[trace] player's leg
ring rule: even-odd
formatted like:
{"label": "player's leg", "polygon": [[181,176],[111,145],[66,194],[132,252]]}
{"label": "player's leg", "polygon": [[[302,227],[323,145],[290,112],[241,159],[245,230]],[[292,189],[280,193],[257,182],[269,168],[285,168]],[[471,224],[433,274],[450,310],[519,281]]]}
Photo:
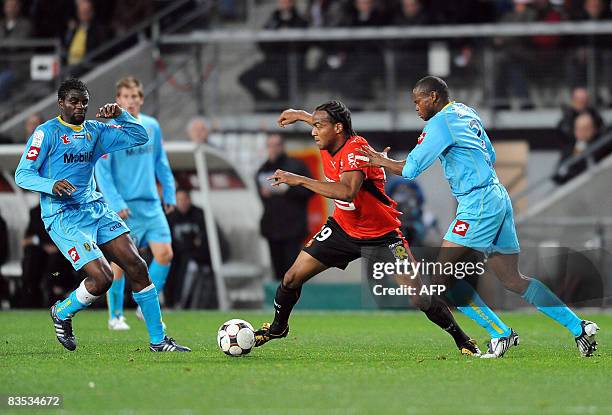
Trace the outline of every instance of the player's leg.
{"label": "player's leg", "polygon": [[124,311],[124,303],[125,281],[124,272],[116,263],[111,263],[111,267],[113,274],[113,281],[111,286],[107,293],[107,301],[109,312],[108,328],[112,330],[129,330],[130,328],[125,319],[123,311]]}
{"label": "player's leg", "polygon": [[530,278],[520,273],[518,265],[518,254],[496,254],[491,256],[488,262],[491,269],[497,276],[505,288],[516,293],[543,313],[565,327],[575,338],[581,354],[586,357],[591,356],[596,349],[595,335],[599,328],[595,323],[581,319],[544,284],[535,278]]}
{"label": "player's leg", "polygon": [[[448,287],[447,296],[457,308],[460,311],[486,330],[492,338],[500,338],[509,336],[512,330],[490,309],[471,285],[462,279],[453,279],[443,278]],[[437,260],[438,264],[455,264],[471,252],[472,249],[462,245],[444,239]],[[434,280],[437,280],[441,276],[436,276]]]}
{"label": "player's leg", "polygon": [[168,275],[173,257],[173,252],[171,243],[167,242],[149,242],[149,246],[153,255],[153,259],[149,267],[149,272],[151,279],[157,290],[160,295],[163,291]]}
{"label": "player's leg", "polygon": [[66,299],[62,301],[58,301],[51,309],[51,316],[53,320],[57,338],[64,347],[72,351],[76,349],[77,344],[72,328],[72,318],[80,311],[88,307],[97,299],[108,290],[112,282],[112,272],[110,266],[103,256],[84,264],[82,267],[87,276],[74,291],[72,291]]}
{"label": "player's leg", "polygon": [[293,308],[300,298],[302,285],[311,278],[328,268],[328,267],[305,251],[301,251],[293,264],[285,274],[276,291],[274,302],[275,313],[273,322],[271,324],[265,323],[260,330],[256,331],[256,341],[255,346],[258,347],[272,339],[285,337],[288,333],[289,328],[288,321]]}
{"label": "player's leg", "polygon": [[133,298],[140,307],[142,311],[149,334],[152,351],[190,351],[190,349],[179,345],[165,335],[162,323],[161,312],[156,289],[150,279],[145,261],[139,255],[137,249],[132,240],[126,233],[123,234],[100,245],[105,256],[110,259],[124,269],[131,282],[133,293]]}
{"label": "player's leg", "polygon": [[[462,354],[480,356],[480,351],[476,344],[461,328],[456,321],[447,305],[436,295],[429,295],[422,289],[424,285],[420,275],[413,273],[407,274],[399,274],[387,275],[400,286],[408,287],[416,294],[410,296],[410,301],[426,315],[428,319],[445,331],[452,337]],[[390,238],[382,244],[373,245],[366,245],[361,248],[361,255],[367,262],[367,270],[373,270],[373,264],[394,264],[398,261],[409,261],[415,265],[416,261],[409,248],[407,241],[400,234]]]}

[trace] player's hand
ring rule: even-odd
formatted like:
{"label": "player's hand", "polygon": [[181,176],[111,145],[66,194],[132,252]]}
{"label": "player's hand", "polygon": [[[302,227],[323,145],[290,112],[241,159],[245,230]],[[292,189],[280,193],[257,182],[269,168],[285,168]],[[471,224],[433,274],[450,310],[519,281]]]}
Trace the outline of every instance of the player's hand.
{"label": "player's hand", "polygon": [[300,120],[301,120],[301,111],[293,109],[288,109],[283,111],[279,117],[277,122],[280,127],[284,127],[292,124]]}
{"label": "player's hand", "polygon": [[70,196],[76,191],[76,187],[70,183],[67,179],[63,179],[54,183],[52,190],[53,193],[61,197],[65,195]]}
{"label": "player's hand", "polygon": [[114,118],[120,115],[123,111],[120,106],[116,103],[108,103],[103,106],[99,108],[96,114],[96,118],[103,118],[107,119]]}
{"label": "player's hand", "polygon": [[172,213],[175,210],[176,206],[171,204],[168,204],[164,203],[163,205],[165,213],[168,214]]}
{"label": "player's hand", "polygon": [[126,220],[131,214],[131,212],[129,208],[125,208],[127,209],[123,209],[116,213],[121,217],[121,219]]}
{"label": "player's hand", "polygon": [[368,158],[367,162],[361,165],[363,167],[384,167],[388,158],[387,154],[390,150],[390,147],[386,147],[383,152],[379,152],[375,151],[371,146],[365,146],[358,149],[357,148],[357,152],[364,156]]}
{"label": "player's hand", "polygon": [[283,170],[278,169],[273,175],[267,178],[268,180],[272,182],[272,186],[278,186],[283,183],[292,186],[300,185],[302,176],[297,175]]}

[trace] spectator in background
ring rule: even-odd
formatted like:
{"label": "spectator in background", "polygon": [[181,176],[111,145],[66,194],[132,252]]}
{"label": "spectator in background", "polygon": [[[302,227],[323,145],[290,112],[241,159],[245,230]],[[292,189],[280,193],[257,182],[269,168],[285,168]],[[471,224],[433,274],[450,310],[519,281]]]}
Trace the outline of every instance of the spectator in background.
{"label": "spectator in background", "polygon": [[590,105],[590,100],[588,92],[585,87],[577,87],[572,90],[570,105],[565,107],[563,110],[563,115],[557,126],[557,128],[562,138],[563,145],[566,146],[574,141],[574,122],[576,118],[580,113],[587,112],[591,115],[594,121],[596,130],[600,131],[603,126],[603,120],[599,112],[594,107]]}
{"label": "spectator in background", "polygon": [[[153,13],[153,0],[124,0],[119,4],[115,4],[113,15],[110,21],[116,36],[119,37],[126,35],[131,30],[139,23],[150,17]],[[135,34],[124,41],[118,48],[121,50],[126,49],[136,44],[138,40],[138,35]]]}
{"label": "spectator in background", "polygon": [[[89,69],[80,65],[87,55],[107,41],[111,40],[111,34],[104,25],[96,21],[95,16],[95,10],[92,0],[76,0],[76,21],[70,21],[69,26],[64,39],[64,45],[67,50],[67,64],[76,67],[72,72],[75,76],[81,75]],[[94,57],[94,61],[103,60],[103,56]]]}
{"label": "spectator in background", "polygon": [[[497,73],[495,89],[494,105],[495,109],[510,109],[510,94],[519,100],[520,109],[529,109],[534,107],[529,98],[527,79],[527,73],[532,57],[530,50],[532,46],[530,39],[523,37],[500,37],[493,40],[498,51],[497,56]],[[504,14],[500,21],[504,23],[527,23],[536,21],[536,11],[528,6],[531,0],[514,0],[514,11]]]}
{"label": "spectator in background", "polygon": [[196,144],[208,144],[210,132],[206,118],[199,116],[195,116],[190,119],[187,125],[186,132],[188,137],[190,141]]}
{"label": "spectator in background", "polygon": [[[261,43],[259,47],[264,56],[262,60],[258,62],[239,76],[239,82],[249,93],[255,101],[256,110],[264,110],[273,109],[270,104],[276,101],[276,107],[287,105],[289,98],[289,86],[288,81],[290,72],[289,59],[291,52],[295,52],[298,77],[303,74],[303,58],[304,46],[300,44],[295,44],[279,42]],[[277,6],[263,28],[267,30],[277,30],[285,28],[305,28],[308,24],[299,14],[293,0],[277,0]],[[276,91],[272,93],[262,88],[260,84],[263,80],[271,81]]]}
{"label": "spectator in background", "polygon": [[30,114],[26,119],[24,123],[24,138],[22,142],[26,142],[33,133],[36,127],[37,127],[45,121],[40,113],[35,112]]}
{"label": "spectator in background", "polygon": [[[17,82],[26,78],[29,73],[29,58],[19,53],[19,49],[1,49],[0,68],[0,100],[7,99],[10,95],[13,85]],[[4,17],[0,22],[0,41],[12,39],[28,39],[31,35],[31,26],[29,21],[25,18],[21,17],[21,4],[20,0],[5,0],[3,5]]]}
{"label": "spectator in background", "polygon": [[[203,210],[193,205],[188,191],[180,188],[176,192],[177,208],[167,216],[168,221],[172,234],[174,257],[166,289],[166,304],[180,308],[184,308],[190,303],[198,305],[208,308],[216,308],[218,303],[212,270],[208,240]],[[228,242],[219,226],[217,224],[217,232],[219,239],[222,261],[226,261],[229,256],[230,251]],[[198,298],[202,295],[205,299]]]}
{"label": "spectator in background", "polygon": [[20,306],[28,308],[48,307],[57,301],[65,298],[77,282],[75,273],[71,265],[59,251],[47,233],[41,218],[41,209],[39,203],[29,211],[29,220],[22,243],[23,251],[22,267],[23,273]]}
{"label": "spectator in background", "polygon": [[[569,62],[567,66],[569,82],[571,86],[582,85],[588,83],[587,74],[587,66],[591,58],[591,52],[597,68],[608,68],[612,62],[611,56],[612,42],[612,36],[608,35],[585,35],[583,36],[574,36],[570,37],[567,43]],[[602,22],[609,21],[612,17],[609,0],[584,0],[582,8],[577,11],[574,15],[574,20],[583,21]]]}
{"label": "spectator in background", "polygon": [[264,210],[260,225],[261,233],[268,241],[275,278],[280,281],[295,259],[302,248],[304,239],[308,236],[308,224],[307,209],[308,199],[312,196],[312,192],[300,186],[290,187],[286,185],[274,186],[267,180],[278,169],[305,176],[310,177],[311,175],[306,165],[301,161],[290,157],[286,154],[283,139],[279,134],[270,134],[267,139],[268,160],[259,168],[256,174],[256,183],[259,195],[263,203]]}
{"label": "spectator in background", "polygon": [[[428,59],[427,57],[429,44],[425,39],[414,39],[412,40],[402,40],[394,42],[393,46],[395,50],[396,62],[395,61],[396,70],[399,75],[399,80],[402,84],[406,83],[412,86],[421,78],[423,74],[427,72]],[[399,9],[393,16],[391,22],[393,25],[405,27],[423,26],[430,23],[430,17],[422,4],[421,0],[401,0]]]}
{"label": "spectator in background", "polygon": [[583,153],[600,140],[601,136],[601,129],[597,127],[597,123],[591,113],[584,111],[576,116],[574,123],[574,143],[562,150],[562,154],[557,171],[553,179],[557,184],[562,184],[577,176],[602,159],[610,153],[610,145],[604,147],[592,153],[585,158],[568,166],[563,165],[566,161],[573,157]]}
{"label": "spectator in background", "polygon": [[345,0],[309,0],[307,18],[309,27],[314,28],[336,27],[340,25],[345,16],[346,8]]}
{"label": "spectator in background", "polygon": [[33,35],[38,38],[58,38],[63,39],[66,33],[68,26],[68,22],[75,14],[75,0],[32,0],[30,7],[30,14],[32,23]]}

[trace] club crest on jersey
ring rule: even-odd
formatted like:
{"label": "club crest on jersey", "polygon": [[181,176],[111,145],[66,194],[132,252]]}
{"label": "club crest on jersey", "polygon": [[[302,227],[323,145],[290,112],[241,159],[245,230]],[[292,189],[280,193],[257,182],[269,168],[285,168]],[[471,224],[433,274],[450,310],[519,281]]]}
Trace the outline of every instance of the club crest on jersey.
{"label": "club crest on jersey", "polygon": [[408,259],[409,257],[406,247],[403,245],[403,241],[399,241],[395,243],[390,245],[389,244],[389,248],[396,259],[401,260]]}
{"label": "club crest on jersey", "polygon": [[426,133],[424,132],[423,131],[417,139],[417,145],[421,144],[424,140],[426,136]]}
{"label": "club crest on jersey", "polygon": [[72,248],[68,250],[68,253],[73,262],[76,263],[80,258],[80,257],[76,249],[76,247],[72,247]]}
{"label": "club crest on jersey", "polygon": [[61,136],[60,137],[60,138],[65,145],[70,144],[71,142],[67,135],[65,134]]}
{"label": "club crest on jersey", "polygon": [[458,220],[457,220],[454,227],[452,232],[461,236],[465,236],[467,231],[469,228],[469,223]]}

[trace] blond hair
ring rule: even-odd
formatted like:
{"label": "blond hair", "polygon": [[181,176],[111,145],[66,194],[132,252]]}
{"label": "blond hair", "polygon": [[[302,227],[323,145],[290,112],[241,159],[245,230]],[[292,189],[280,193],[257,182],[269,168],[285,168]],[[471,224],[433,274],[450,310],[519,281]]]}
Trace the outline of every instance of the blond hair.
{"label": "blond hair", "polygon": [[139,93],[140,97],[144,97],[144,91],[143,84],[138,79],[133,76],[128,76],[120,79],[116,84],[116,96],[119,96],[120,92],[122,88],[137,88]]}

